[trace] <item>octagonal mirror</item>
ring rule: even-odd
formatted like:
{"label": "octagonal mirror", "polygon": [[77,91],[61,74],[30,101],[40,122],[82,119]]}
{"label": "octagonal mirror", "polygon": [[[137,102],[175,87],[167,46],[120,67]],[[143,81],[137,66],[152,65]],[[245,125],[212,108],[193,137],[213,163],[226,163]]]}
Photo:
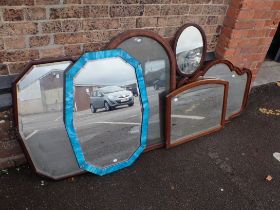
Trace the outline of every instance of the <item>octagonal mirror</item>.
{"label": "octagonal mirror", "polygon": [[163,115],[165,106],[163,104],[164,98],[169,91],[175,89],[176,85],[175,75],[176,73],[176,60],[171,48],[165,40],[158,35],[152,32],[143,30],[135,30],[133,31],[129,31],[121,34],[111,41],[108,48],[115,48],[115,47],[123,49],[133,56],[141,63],[149,101],[150,109],[149,125],[148,130],[148,138],[147,142],[149,150],[160,147],[164,144],[164,132]]}
{"label": "octagonal mirror", "polygon": [[79,167],[74,154],[65,129],[63,121],[63,82],[64,70],[72,64],[72,60],[60,61],[61,60],[53,61],[49,60],[47,61],[34,61],[29,63],[24,72],[15,83],[14,87],[16,96],[14,105],[16,120],[21,139],[23,145],[29,160],[36,171],[40,174],[53,179],[59,179],[74,175],[82,171]]}
{"label": "octagonal mirror", "polygon": [[80,167],[90,172],[100,175],[104,175],[131,165],[146,147],[146,141],[148,121],[148,102],[144,80],[140,63],[123,50],[119,49],[105,51],[85,53],[66,73],[65,116],[65,122],[67,131],[79,163]]}
{"label": "octagonal mirror", "polygon": [[194,139],[210,133],[215,132],[223,128],[225,121],[225,114],[227,101],[228,87],[228,82],[221,80],[208,79],[206,80],[199,80],[181,87],[167,95],[166,128],[166,147],[172,147]]}
{"label": "octagonal mirror", "polygon": [[248,98],[249,90],[251,82],[252,75],[250,70],[241,70],[235,67],[228,61],[222,60],[224,61],[215,61],[209,64],[206,68],[203,73],[205,77],[210,77],[225,80],[229,82],[229,90],[227,107],[226,116],[226,120],[229,120],[237,116],[242,112],[246,105]]}
{"label": "octagonal mirror", "polygon": [[186,24],[179,29],[176,35],[175,41],[174,50],[176,54],[177,68],[178,73],[183,76],[191,76],[200,68],[203,63],[206,52],[206,48],[207,46],[205,33],[201,27],[195,24]]}

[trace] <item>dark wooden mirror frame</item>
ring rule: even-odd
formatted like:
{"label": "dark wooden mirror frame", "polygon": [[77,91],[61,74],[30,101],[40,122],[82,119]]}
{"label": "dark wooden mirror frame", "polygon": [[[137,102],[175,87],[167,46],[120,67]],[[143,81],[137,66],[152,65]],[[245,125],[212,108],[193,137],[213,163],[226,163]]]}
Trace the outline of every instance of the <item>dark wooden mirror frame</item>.
{"label": "dark wooden mirror frame", "polygon": [[178,29],[175,35],[175,38],[173,42],[173,49],[175,57],[176,60],[176,49],[178,41],[181,35],[185,29],[191,26],[192,26],[198,29],[201,34],[203,43],[203,51],[201,59],[199,65],[196,70],[192,73],[190,74],[186,74],[180,71],[180,70],[177,64],[177,59],[176,62],[176,68],[177,72],[181,77],[186,78],[184,77],[190,78],[192,77],[199,72],[203,65],[206,57],[207,49],[207,40],[206,35],[204,31],[201,26],[198,25],[194,23],[187,23]]}
{"label": "dark wooden mirror frame", "polygon": [[34,172],[43,177],[45,177],[51,180],[61,180],[70,177],[86,173],[87,172],[83,171],[76,173],[69,174],[65,176],[53,177],[46,174],[37,169],[31,158],[25,145],[23,136],[20,134],[19,127],[18,116],[17,95],[17,84],[24,75],[29,71],[32,66],[36,65],[52,63],[59,62],[67,61],[71,61],[73,62],[68,68],[76,61],[71,57],[61,57],[59,58],[55,58],[36,60],[30,60],[28,64],[24,66],[21,72],[12,85],[13,105],[13,114],[16,131],[17,137],[19,141],[21,147],[29,164]]}
{"label": "dark wooden mirror frame", "polygon": [[[169,59],[170,65],[170,92],[176,89],[176,66],[177,68],[176,58],[170,44],[168,39],[166,39],[155,33],[151,31],[145,30],[139,30],[135,29],[137,30],[132,30],[126,31],[118,35],[112,39],[111,40],[105,48],[106,49],[112,49],[117,48],[120,44],[129,39],[133,37],[141,36],[145,37],[150,38],[158,42],[163,48],[166,52]],[[161,143],[149,146],[145,149],[145,152],[164,147],[164,143]],[[164,106],[161,102],[159,105],[159,110],[163,111],[164,110]],[[164,122],[163,125],[164,127]],[[164,136],[163,139],[164,141]]]}
{"label": "dark wooden mirror frame", "polygon": [[[165,129],[166,141],[166,148],[170,148],[190,141],[203,136],[216,132],[222,129],[225,125],[225,119],[227,103],[228,92],[229,84],[227,81],[215,79],[207,79],[203,80],[196,80],[177,89],[166,96],[166,125]],[[183,137],[179,139],[174,143],[171,142],[171,102],[172,98],[183,92],[184,92],[192,88],[204,85],[208,85],[206,84],[216,84],[223,85],[224,87],[223,104],[222,109],[221,122],[219,127],[200,132],[200,133],[192,135],[188,137]]]}
{"label": "dark wooden mirror frame", "polygon": [[215,65],[220,64],[224,64],[228,66],[231,72],[232,71],[236,72],[238,76],[239,75],[247,74],[247,81],[244,93],[242,105],[239,111],[235,113],[226,119],[226,123],[230,122],[230,121],[236,117],[237,117],[243,112],[247,105],[248,101],[249,94],[252,78],[252,71],[246,68],[241,69],[233,65],[230,61],[226,60],[217,60],[210,62],[202,69],[195,75],[191,78],[184,78],[178,82],[178,87],[181,87],[182,85],[190,83],[196,80],[200,77],[203,77],[209,69]]}

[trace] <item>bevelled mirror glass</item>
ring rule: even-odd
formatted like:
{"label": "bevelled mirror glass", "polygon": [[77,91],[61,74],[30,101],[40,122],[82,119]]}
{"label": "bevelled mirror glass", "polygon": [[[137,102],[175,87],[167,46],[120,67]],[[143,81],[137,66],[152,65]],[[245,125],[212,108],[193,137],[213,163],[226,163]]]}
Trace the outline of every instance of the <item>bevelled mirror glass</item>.
{"label": "bevelled mirror glass", "polygon": [[245,72],[241,75],[237,74],[233,69],[232,71],[230,66],[232,66],[225,63],[217,63],[208,69],[204,75],[206,77],[214,77],[220,79],[225,80],[229,82],[229,90],[227,107],[226,116],[226,120],[228,120],[232,116],[241,112],[244,107],[244,103],[248,95],[250,84],[247,84],[251,81],[249,72],[245,73]]}
{"label": "bevelled mirror glass", "polygon": [[65,69],[73,63],[70,61],[60,61],[62,62],[57,62],[33,65],[32,63],[27,67],[26,72],[16,83],[16,104],[18,127],[23,144],[32,163],[38,173],[53,179],[58,179],[73,175],[81,172],[75,157],[65,129],[63,121],[63,78]]}
{"label": "bevelled mirror glass", "polygon": [[151,38],[142,36],[136,36],[128,39],[122,42],[118,47],[123,49],[128,52],[138,60],[139,60],[142,66],[145,82],[147,89],[148,96],[150,107],[150,113],[148,133],[148,146],[155,145],[163,142],[161,121],[160,110],[161,102],[161,98],[169,91],[170,87],[170,64],[168,56],[165,50],[161,44],[155,40]]}
{"label": "bevelled mirror glass", "polygon": [[[146,141],[145,127],[142,126],[143,122],[147,120],[147,116],[143,117],[143,110],[148,109],[142,105],[147,103],[144,84],[141,72],[141,67],[139,63],[122,50],[118,49],[116,50],[86,53],[80,58],[66,74],[68,81],[66,81],[66,103],[67,110],[66,115],[70,116],[74,112],[73,116],[74,130],[68,131],[75,152],[78,159],[83,156],[83,161],[79,162],[80,166],[86,170],[99,175],[103,175],[127,166],[133,162],[145,148]],[[68,92],[72,87],[68,85],[71,80],[73,83],[73,92]],[[75,132],[75,138],[71,138],[71,132]],[[139,84],[138,80],[142,80]],[[66,123],[70,121],[66,120]]]}
{"label": "bevelled mirror glass", "polygon": [[226,81],[218,80],[200,80],[182,87],[169,94],[167,97],[167,110],[166,114],[167,124],[166,134],[167,138],[167,147],[171,147],[180,144],[221,129],[224,125],[224,119],[228,84]]}
{"label": "bevelled mirror glass", "polygon": [[178,70],[178,73],[184,76],[189,76],[195,73],[200,67],[203,63],[207,45],[205,35],[202,29],[198,25],[192,24],[189,24],[182,26],[179,30],[176,35],[175,46],[176,57]]}

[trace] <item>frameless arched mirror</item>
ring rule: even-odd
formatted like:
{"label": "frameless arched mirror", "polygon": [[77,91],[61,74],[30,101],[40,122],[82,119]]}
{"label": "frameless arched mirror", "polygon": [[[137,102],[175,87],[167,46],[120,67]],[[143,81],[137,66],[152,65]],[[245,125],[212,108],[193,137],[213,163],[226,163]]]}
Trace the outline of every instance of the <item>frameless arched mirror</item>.
{"label": "frameless arched mirror", "polygon": [[32,164],[38,173],[53,179],[58,179],[73,175],[81,172],[69,141],[63,122],[63,78],[65,69],[72,64],[72,61],[59,61],[55,62],[47,61],[44,63],[39,63],[42,61],[28,63],[29,64],[24,75],[21,76],[15,84],[16,96],[15,110],[17,110],[16,117],[19,131],[23,145]]}
{"label": "frameless arched mirror", "polygon": [[80,167],[86,170],[99,175],[107,174],[132,164],[144,149],[146,145],[146,138],[148,118],[148,109],[146,91],[142,76],[142,72],[140,64],[133,58],[124,51],[120,49],[115,50],[85,53],[66,73],[66,99],[65,118],[66,128],[79,163]]}
{"label": "frameless arched mirror", "polygon": [[178,73],[183,76],[190,76],[194,74],[201,66],[203,63],[206,51],[207,44],[206,42],[206,38],[204,32],[202,28],[195,24],[186,24],[179,29],[176,35],[175,42],[174,51],[176,52],[177,68]]}
{"label": "frameless arched mirror", "polygon": [[227,95],[228,91],[228,82],[221,80],[214,80],[211,79],[207,80],[199,80],[181,87],[167,95],[166,128],[166,146],[169,147],[175,146],[199,137],[219,130],[224,126]]}

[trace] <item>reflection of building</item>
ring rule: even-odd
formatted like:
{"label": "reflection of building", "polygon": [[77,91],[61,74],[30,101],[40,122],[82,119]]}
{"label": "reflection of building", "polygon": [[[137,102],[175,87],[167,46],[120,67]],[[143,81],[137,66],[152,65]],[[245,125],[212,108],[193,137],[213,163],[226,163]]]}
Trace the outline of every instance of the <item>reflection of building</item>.
{"label": "reflection of building", "polygon": [[29,83],[25,86],[18,88],[19,96],[18,101],[19,107],[21,114],[32,114],[44,112],[57,111],[61,111],[63,108],[63,72],[61,71],[54,70],[47,73],[38,78],[31,83]]}

